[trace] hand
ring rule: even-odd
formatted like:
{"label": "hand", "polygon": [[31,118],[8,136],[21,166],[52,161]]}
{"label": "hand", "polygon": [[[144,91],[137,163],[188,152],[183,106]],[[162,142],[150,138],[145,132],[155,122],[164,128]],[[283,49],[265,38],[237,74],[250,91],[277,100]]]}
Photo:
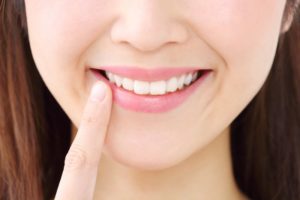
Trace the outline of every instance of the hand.
{"label": "hand", "polygon": [[[112,96],[110,88],[104,82],[99,82],[94,85],[90,96],[85,107],[79,128],[75,138],[66,156],[64,168],[60,182],[56,194],[55,200],[92,200],[96,183],[97,173],[103,145],[103,142],[105,137],[110,116]],[[102,93],[100,88],[104,89]]]}

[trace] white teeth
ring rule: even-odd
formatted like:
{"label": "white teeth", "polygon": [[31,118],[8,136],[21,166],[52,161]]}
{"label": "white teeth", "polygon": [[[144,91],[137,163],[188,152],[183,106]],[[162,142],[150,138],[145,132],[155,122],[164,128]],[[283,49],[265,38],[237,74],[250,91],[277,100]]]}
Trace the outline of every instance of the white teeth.
{"label": "white teeth", "polygon": [[112,73],[105,71],[105,73],[108,78],[111,82],[115,82],[114,77],[114,75]]}
{"label": "white teeth", "polygon": [[182,89],[184,85],[185,75],[184,73],[183,76],[182,74],[178,80],[178,84],[177,85],[179,89]]}
{"label": "white teeth", "polygon": [[164,81],[157,81],[155,82],[151,82],[150,85],[150,94],[155,95],[162,95],[166,93],[166,82]]}
{"label": "white teeth", "polygon": [[150,84],[147,82],[143,81],[139,81],[135,80],[134,83],[134,92],[137,94],[148,94],[150,89]]}
{"label": "white teeth", "polygon": [[123,79],[122,81],[123,78],[117,75],[114,75],[114,79],[116,83],[116,85],[120,87],[122,84]]}
{"label": "white teeth", "polygon": [[191,83],[192,79],[192,73],[189,73],[185,78],[184,83],[185,85],[189,85]]}
{"label": "white teeth", "polygon": [[196,80],[198,73],[198,72],[191,73],[187,74],[183,74],[177,77],[173,77],[169,78],[171,79],[152,82],[141,81],[139,80],[134,80],[114,74],[110,72],[105,72],[109,80],[114,83],[119,87],[123,86],[122,87],[127,90],[132,91],[137,94],[144,95],[148,94],[155,95],[163,95],[169,92],[175,92],[178,88],[179,90],[189,85]]}
{"label": "white teeth", "polygon": [[177,90],[177,78],[175,77],[170,78],[167,82],[167,92],[173,92]]}
{"label": "white teeth", "polygon": [[125,89],[132,91],[134,88],[134,81],[128,78],[124,78],[122,83],[122,87]]}
{"label": "white teeth", "polygon": [[195,81],[198,75],[198,72],[197,72],[193,74],[192,77],[192,82]]}

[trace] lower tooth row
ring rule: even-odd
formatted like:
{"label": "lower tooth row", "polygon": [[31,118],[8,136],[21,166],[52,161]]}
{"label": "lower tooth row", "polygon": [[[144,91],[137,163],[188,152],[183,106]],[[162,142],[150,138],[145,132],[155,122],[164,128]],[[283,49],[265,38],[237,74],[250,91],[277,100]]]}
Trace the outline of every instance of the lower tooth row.
{"label": "lower tooth row", "polygon": [[110,81],[114,83],[119,87],[123,86],[122,87],[127,90],[132,91],[137,94],[144,95],[150,94],[153,95],[161,95],[183,89],[184,87],[189,85],[196,80],[197,76],[198,76],[198,72],[191,73],[182,75],[179,77],[173,77],[166,81],[147,82],[143,81],[134,80],[126,78],[121,77],[115,74],[109,73],[111,72],[106,72],[106,74]]}

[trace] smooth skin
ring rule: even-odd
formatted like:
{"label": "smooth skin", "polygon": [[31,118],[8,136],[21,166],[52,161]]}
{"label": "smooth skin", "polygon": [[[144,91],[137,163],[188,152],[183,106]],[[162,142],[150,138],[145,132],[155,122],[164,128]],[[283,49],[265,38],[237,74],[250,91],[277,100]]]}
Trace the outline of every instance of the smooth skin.
{"label": "smooth skin", "polygon": [[[97,179],[101,178],[98,173],[102,153],[107,130],[109,124],[112,104],[112,94],[110,88],[104,83],[99,81],[95,83],[91,90],[90,95],[85,106],[78,131],[66,156],[64,169],[55,198],[55,200],[86,200],[99,199],[95,193],[95,189],[97,189]],[[232,198],[234,199],[247,200],[248,198],[241,193],[234,191],[237,193],[232,193]],[[145,199],[137,194],[135,198],[138,199]],[[165,197],[164,197],[162,193],[159,199],[170,199]],[[109,197],[106,199],[117,199]]]}
{"label": "smooth skin", "polygon": [[[110,89],[104,82],[98,81],[93,86],[86,104],[78,131],[66,156],[64,169],[55,198],[55,200],[86,200],[99,199],[95,193],[95,189],[97,189],[97,179],[101,178],[98,173],[102,153],[105,139],[110,119],[112,104],[112,94]],[[248,198],[242,194],[237,192],[238,193],[232,195],[233,199],[247,200]],[[137,194],[134,198],[138,199],[145,199]],[[160,199],[168,199],[161,193]],[[120,199],[120,197],[117,198],[109,197],[106,199]]]}
{"label": "smooth skin", "polygon": [[80,127],[65,159],[65,165],[55,200],[89,200],[93,198],[97,175],[98,167],[101,155],[104,140],[107,130],[107,124],[108,126],[111,111],[112,97],[110,89],[102,82],[98,82],[93,87],[89,98],[85,107]]}
{"label": "smooth skin", "polygon": [[[29,40],[35,64],[48,89],[71,120],[73,127],[72,135],[75,139],[66,160],[66,165],[57,194],[57,199],[92,199],[94,189],[94,198],[102,200],[237,200],[245,198],[234,181],[229,144],[230,125],[258,92],[263,85],[270,71],[273,62],[280,33],[288,29],[289,23],[282,27],[282,21],[286,0],[176,0],[132,0],[128,1],[124,0],[53,0],[49,1],[33,0],[25,0]],[[182,105],[169,112],[158,114],[139,113],[126,110],[113,103],[108,112],[103,104],[96,109],[92,109],[86,104],[89,91],[97,81],[88,67],[107,66],[136,66],[146,69],[162,66],[180,67],[189,66],[207,66],[213,69],[214,75]],[[84,111],[85,105],[87,110],[99,110],[99,117],[88,117],[89,111]],[[98,163],[98,173],[95,167]]]}

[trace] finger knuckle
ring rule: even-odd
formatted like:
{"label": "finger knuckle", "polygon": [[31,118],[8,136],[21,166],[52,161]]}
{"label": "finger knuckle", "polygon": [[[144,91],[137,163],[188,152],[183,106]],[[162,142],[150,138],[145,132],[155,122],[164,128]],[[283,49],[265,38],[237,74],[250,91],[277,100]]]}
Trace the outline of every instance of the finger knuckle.
{"label": "finger knuckle", "polygon": [[70,149],[65,158],[65,168],[69,170],[76,170],[84,168],[87,162],[87,154],[85,150],[81,147],[78,145],[73,145]]}
{"label": "finger knuckle", "polygon": [[65,169],[70,170],[78,170],[86,168],[87,169],[92,169],[98,166],[99,159],[97,155],[98,155],[98,151],[97,153],[96,149],[91,148],[88,153],[84,148],[77,144],[73,144],[66,156],[65,159]]}
{"label": "finger knuckle", "polygon": [[85,124],[92,124],[92,123],[96,122],[96,117],[92,115],[88,114],[84,114],[86,115],[83,115],[82,122]]}

